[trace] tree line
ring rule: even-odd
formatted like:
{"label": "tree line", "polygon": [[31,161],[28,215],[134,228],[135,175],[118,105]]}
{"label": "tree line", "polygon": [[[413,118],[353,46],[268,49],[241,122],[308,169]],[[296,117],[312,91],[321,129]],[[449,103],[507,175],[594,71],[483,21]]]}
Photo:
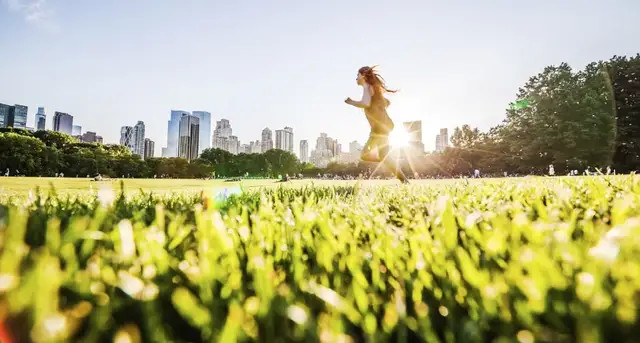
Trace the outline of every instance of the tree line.
{"label": "tree line", "polygon": [[292,153],[276,149],[270,150],[262,154],[243,154],[235,155],[220,149],[205,149],[199,158],[189,162],[182,158],[150,158],[143,160],[124,146],[98,143],[83,143],[64,133],[52,131],[40,131],[32,132],[24,129],[4,128],[0,130],[0,173],[4,174],[7,169],[10,175],[41,176],[94,177],[98,175],[111,177],[151,178],[155,177],[172,178],[199,178],[236,176],[271,177],[288,174],[293,176],[306,166],[300,163]]}
{"label": "tree line", "polygon": [[[610,168],[621,173],[636,171],[640,165],[640,54],[633,57],[615,56],[609,60],[590,63],[583,70],[575,70],[565,63],[555,66],[549,66],[529,79],[519,90],[502,123],[484,132],[465,124],[455,128],[451,138],[452,145],[443,152],[416,156],[394,156],[408,175],[447,177],[472,174],[475,169],[481,170],[483,175],[546,174],[551,164],[559,175],[574,170],[580,171]],[[62,172],[66,176],[100,175],[115,177],[155,177],[188,178],[249,176],[256,177],[302,174],[309,176],[324,174],[351,176],[389,173],[369,163],[343,165],[332,163],[326,168],[316,168],[307,163],[300,163],[292,153],[275,149],[259,154],[233,154],[219,149],[208,149],[190,163],[180,158],[151,158],[143,161],[124,146],[80,142],[61,132],[43,131],[32,132],[20,129],[0,128],[0,174],[8,168],[13,175],[17,169],[24,176],[53,176]]]}
{"label": "tree line", "polygon": [[547,67],[540,73],[531,77],[519,91],[516,99],[507,111],[506,117],[502,123],[484,132],[466,125],[455,128],[451,140],[453,147],[446,150],[440,158],[449,173],[468,173],[475,169],[481,169],[488,173],[502,173],[539,174],[546,173],[552,164],[555,171],[564,174],[574,170],[610,169],[625,173],[636,171],[640,166],[640,54],[633,57],[615,56],[609,60],[590,63],[582,70],[574,70],[566,63]]}

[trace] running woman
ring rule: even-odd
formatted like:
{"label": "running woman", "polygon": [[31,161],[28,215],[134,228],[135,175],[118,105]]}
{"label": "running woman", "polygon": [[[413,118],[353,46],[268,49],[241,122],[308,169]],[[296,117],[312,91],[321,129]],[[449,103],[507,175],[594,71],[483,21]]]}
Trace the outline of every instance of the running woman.
{"label": "running woman", "polygon": [[371,128],[371,132],[362,152],[361,159],[367,162],[381,162],[394,173],[399,180],[404,183],[408,183],[407,178],[398,166],[389,158],[389,135],[395,125],[388,115],[386,109],[390,104],[389,100],[384,97],[384,92],[395,93],[397,90],[391,90],[387,88],[384,80],[375,70],[375,66],[371,67],[366,66],[359,69],[357,79],[357,84],[363,87],[363,93],[361,101],[357,101],[347,98],[344,103],[363,109]]}

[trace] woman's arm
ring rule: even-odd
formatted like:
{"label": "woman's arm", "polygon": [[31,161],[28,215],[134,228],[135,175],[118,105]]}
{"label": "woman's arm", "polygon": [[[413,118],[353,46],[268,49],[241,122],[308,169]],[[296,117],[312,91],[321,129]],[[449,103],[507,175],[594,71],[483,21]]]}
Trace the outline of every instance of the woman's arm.
{"label": "woman's arm", "polygon": [[351,98],[347,98],[345,101],[346,103],[359,108],[365,108],[370,107],[372,94],[371,95],[372,87],[370,86],[365,86],[367,87],[363,87],[363,92],[362,99],[359,101],[352,100]]}

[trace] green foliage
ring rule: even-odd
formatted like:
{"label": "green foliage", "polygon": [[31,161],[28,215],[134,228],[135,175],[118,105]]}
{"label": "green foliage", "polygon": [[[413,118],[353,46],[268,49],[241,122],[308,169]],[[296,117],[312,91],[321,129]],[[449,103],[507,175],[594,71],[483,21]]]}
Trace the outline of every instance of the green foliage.
{"label": "green foliage", "polygon": [[140,341],[169,342],[253,341],[276,342],[290,341],[557,342],[631,342],[640,337],[637,295],[640,291],[640,176],[600,176],[567,178],[537,178],[450,182],[398,187],[312,187],[245,190],[218,207],[207,194],[160,196],[144,193],[134,196],[106,194],[101,190],[94,196],[65,197],[53,195],[0,199],[0,313],[6,316],[4,327],[21,341]]}
{"label": "green foliage", "polygon": [[531,106],[518,109],[509,109],[505,125],[506,140],[510,143],[510,152],[513,157],[519,159],[523,166],[521,172],[532,170],[539,172],[544,171],[550,163],[560,170],[583,169],[589,166],[610,166],[614,150],[615,134],[615,116],[613,112],[612,99],[602,68],[594,64],[587,66],[584,71],[575,72],[566,64],[548,67],[541,73],[531,78],[520,91],[518,99],[532,99]]}
{"label": "green foliage", "polygon": [[15,133],[0,133],[0,170],[3,174],[7,167],[13,175],[18,172],[23,175],[37,175],[40,168],[42,155],[47,147],[39,140],[32,137]]}
{"label": "green foliage", "polygon": [[73,143],[77,142],[77,140],[71,136],[61,132],[45,130],[40,130],[33,133],[33,136],[37,138],[41,141],[48,146],[54,146],[60,149],[65,147]]}
{"label": "green foliage", "polygon": [[461,127],[457,127],[455,128],[451,137],[451,142],[454,147],[459,148],[472,148],[480,142],[481,138],[481,134],[477,128],[471,129],[471,127],[465,124]]}
{"label": "green foliage", "polygon": [[636,170],[640,163],[640,54],[631,58],[615,56],[606,64],[615,98],[617,127],[616,140],[616,152],[614,156],[614,166],[619,170],[627,172]]}
{"label": "green foliage", "polygon": [[13,133],[24,136],[33,137],[33,133],[27,129],[10,127],[3,127],[5,128],[0,128],[0,133]]}
{"label": "green foliage", "polygon": [[244,154],[234,155],[221,149],[206,149],[200,158],[190,162],[180,158],[153,158],[143,161],[138,155],[133,155],[127,147],[119,145],[104,145],[100,143],[82,143],[70,136],[56,131],[38,131],[34,133],[24,129],[5,128],[0,131],[0,172],[4,173],[6,168],[10,168],[10,175],[16,175],[18,170],[21,175],[34,176],[52,176],[62,173],[67,176],[92,177],[98,175],[114,177],[149,178],[157,177],[176,178],[207,178],[213,175],[224,176],[254,176],[265,177],[288,173],[295,174],[301,169],[297,159],[293,154],[279,150],[273,150],[263,154]]}
{"label": "green foliage", "polygon": [[242,154],[234,155],[224,150],[218,149],[206,149],[201,154],[200,159],[207,162],[213,166],[216,175],[221,177],[238,176],[243,176],[247,174],[250,176],[272,177],[287,174],[292,175],[297,173],[301,170],[301,166],[295,155],[289,152],[278,149],[272,149],[262,154]]}
{"label": "green foliage", "polygon": [[287,174],[292,175],[299,171],[299,166],[297,158],[292,153],[278,149],[272,149],[267,151],[263,154],[265,158],[269,165],[269,175],[273,176],[278,175],[283,175]]}
{"label": "green foliage", "polygon": [[454,149],[445,152],[444,169],[457,173],[468,173],[471,168],[479,168],[490,173],[545,173],[549,164],[553,164],[557,172],[565,173],[570,170],[611,166],[619,172],[635,171],[640,163],[640,55],[631,58],[615,56],[609,61],[588,64],[583,70],[575,71],[566,63],[548,67],[530,79],[519,92],[516,100],[507,111],[507,117],[503,123],[484,134],[465,125],[455,129],[451,139]]}

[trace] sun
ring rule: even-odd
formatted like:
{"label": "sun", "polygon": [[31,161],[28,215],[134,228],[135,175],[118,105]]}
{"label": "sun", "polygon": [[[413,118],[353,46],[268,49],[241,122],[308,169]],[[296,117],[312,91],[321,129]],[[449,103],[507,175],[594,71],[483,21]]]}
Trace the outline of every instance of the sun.
{"label": "sun", "polygon": [[403,128],[396,128],[390,133],[389,138],[389,144],[390,144],[392,148],[403,148],[408,146],[409,145],[410,137],[409,133]]}

